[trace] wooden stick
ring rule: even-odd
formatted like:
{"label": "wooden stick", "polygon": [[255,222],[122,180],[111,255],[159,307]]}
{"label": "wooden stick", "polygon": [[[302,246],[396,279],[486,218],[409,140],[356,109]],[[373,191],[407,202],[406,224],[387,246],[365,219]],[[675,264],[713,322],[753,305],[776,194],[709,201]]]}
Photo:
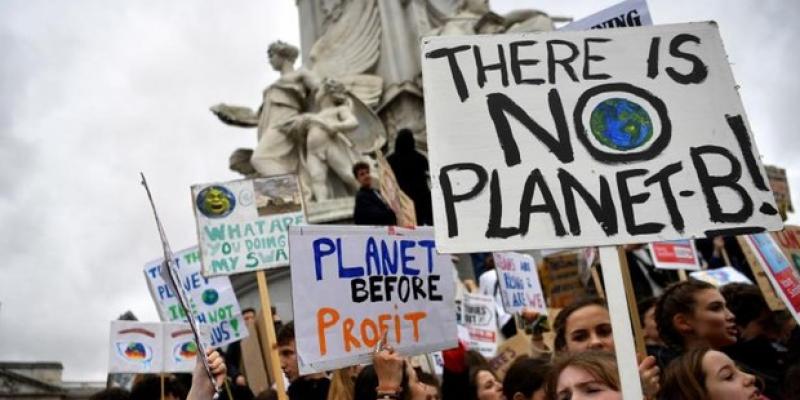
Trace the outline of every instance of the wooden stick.
{"label": "wooden stick", "polygon": [[688,277],[686,271],[683,269],[678,269],[678,273],[679,279],[680,281],[684,281],[688,280]]}
{"label": "wooden stick", "polygon": [[[628,305],[629,298],[633,296],[630,284],[630,276],[624,252],[621,247],[611,246],[601,246],[599,250],[605,285],[615,347],[615,352],[622,388],[622,399],[644,399],[643,392],[637,366],[636,345],[631,327],[632,318],[634,327],[641,331],[641,327],[639,323],[638,312],[631,314]],[[627,286],[625,277],[627,274]]]}
{"label": "wooden stick", "polygon": [[594,284],[596,292],[600,298],[605,299],[605,295],[602,284],[600,275],[597,268],[596,264],[591,266],[591,272],[592,280]]}
{"label": "wooden stick", "polygon": [[264,270],[256,271],[262,313],[264,316],[266,327],[268,344],[266,344],[269,352],[269,361],[271,368],[272,377],[275,383],[279,400],[288,400],[284,386],[284,382],[278,356],[277,349],[276,334],[274,328],[274,323],[271,310],[271,306],[266,276]]}
{"label": "wooden stick", "polygon": [[165,398],[165,375],[162,371],[162,373],[160,373],[160,396],[161,400],[164,400]]}
{"label": "wooden stick", "polygon": [[228,379],[225,379],[223,382],[229,400],[233,400],[234,398],[232,393],[231,390]]}

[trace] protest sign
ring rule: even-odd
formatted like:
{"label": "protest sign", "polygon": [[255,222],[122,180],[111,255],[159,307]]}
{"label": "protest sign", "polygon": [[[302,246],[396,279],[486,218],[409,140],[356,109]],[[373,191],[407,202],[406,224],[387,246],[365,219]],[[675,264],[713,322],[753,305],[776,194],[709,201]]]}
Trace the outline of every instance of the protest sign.
{"label": "protest sign", "polygon": [[288,265],[288,227],[305,223],[302,197],[296,175],[282,175],[270,177],[191,186],[204,276],[224,275],[261,270]]}
{"label": "protest sign", "polygon": [[785,225],[784,230],[772,233],[774,238],[786,256],[791,262],[795,269],[800,273],[800,227],[796,226]]}
{"label": "protest sign", "polygon": [[403,192],[398,183],[395,175],[390,165],[387,160],[379,150],[377,159],[379,172],[379,188],[381,196],[386,200],[389,206],[396,214],[398,226],[411,227],[416,226],[416,216],[415,205],[412,199]]}
{"label": "protest sign", "polygon": [[562,251],[544,257],[544,265],[548,276],[546,280],[547,284],[545,286],[547,303],[550,307],[563,308],[578,299],[585,296],[587,292],[580,280],[580,259],[579,254],[575,251]]}
{"label": "protest sign", "polygon": [[518,35],[430,37],[423,40],[423,66],[437,246],[447,253],[595,246],[779,230],[782,225],[730,69],[715,22],[648,27]]}
{"label": "protest sign", "polygon": [[524,355],[528,356],[532,356],[532,344],[530,336],[523,332],[518,332],[515,336],[505,341],[498,347],[496,356],[488,360],[489,364],[497,377],[502,380],[512,363],[519,357]]}
{"label": "protest sign", "polygon": [[752,282],[743,274],[734,268],[729,266],[692,272],[689,274],[692,278],[710,283],[717,287],[720,287],[730,283],[743,283],[752,284]]}
{"label": "protest sign", "polygon": [[498,276],[498,282],[504,309],[510,313],[518,313],[527,307],[547,316],[547,308],[537,270],[537,265],[533,257],[526,254],[508,252],[506,253],[494,253],[494,261]]}
{"label": "protest sign", "polygon": [[648,26],[653,25],[649,9],[645,0],[627,0],[569,24],[559,29],[561,31],[579,31],[593,29],[600,29],[629,27]]}
{"label": "protest sign", "polygon": [[[189,306],[195,315],[198,323],[208,325],[209,336],[208,341],[212,346],[219,347],[240,340],[249,334],[243,320],[238,302],[228,276],[218,276],[207,278],[202,276],[199,250],[196,246],[175,252],[175,263],[179,281],[184,291],[189,297]],[[178,299],[162,276],[161,270],[163,257],[145,264],[144,273],[151,293],[162,321],[188,321]]]}
{"label": "protest sign", "polygon": [[775,166],[765,165],[765,168],[769,182],[770,187],[772,190],[779,209],[783,208],[785,211],[794,212],[793,206],[791,200],[791,193],[789,187],[785,169]]}
{"label": "protest sign", "polygon": [[497,349],[498,333],[495,309],[496,305],[493,297],[479,294],[465,293],[462,305],[462,318],[469,335],[468,349],[477,351],[487,358],[494,357]]}
{"label": "protest sign", "polygon": [[800,273],[790,262],[784,254],[771,235],[764,233],[749,235],[746,238],[747,243],[755,255],[758,262],[764,270],[778,295],[797,321],[800,323]]}
{"label": "protest sign", "polygon": [[649,244],[651,254],[656,268],[667,269],[700,270],[701,268],[697,252],[691,240],[676,240],[678,241],[658,242],[654,242]]}
{"label": "protest sign", "polygon": [[450,257],[438,253],[431,228],[406,229],[391,227],[343,226],[294,226],[290,227],[291,274],[297,357],[301,374],[325,371],[351,365],[370,362],[373,351],[385,332],[388,343],[405,356],[454,347],[456,343],[456,312],[454,306],[454,267]]}
{"label": "protest sign", "polygon": [[736,237],[737,243],[746,259],[755,281],[766,301],[770,309],[774,311],[782,311],[787,309],[782,300],[778,296],[767,275],[766,268],[762,267],[757,255],[748,243],[747,237],[745,235]]}
{"label": "protest sign", "polygon": [[198,348],[195,343],[192,331],[187,323],[146,323],[135,321],[112,321],[110,334],[109,373],[150,373],[173,372],[192,372],[195,366]]}

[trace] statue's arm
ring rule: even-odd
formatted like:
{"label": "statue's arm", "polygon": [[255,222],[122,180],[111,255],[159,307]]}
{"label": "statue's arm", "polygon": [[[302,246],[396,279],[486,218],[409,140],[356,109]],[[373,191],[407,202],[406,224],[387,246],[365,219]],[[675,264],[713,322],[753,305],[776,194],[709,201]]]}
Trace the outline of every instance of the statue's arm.
{"label": "statue's arm", "polygon": [[347,132],[354,130],[358,127],[358,121],[355,115],[352,111],[349,106],[340,106],[336,116],[337,116],[336,121],[327,124],[332,131]]}
{"label": "statue's arm", "polygon": [[210,110],[224,123],[230,125],[241,127],[256,127],[259,122],[260,109],[256,112],[247,107],[233,106],[221,103],[211,107]]}

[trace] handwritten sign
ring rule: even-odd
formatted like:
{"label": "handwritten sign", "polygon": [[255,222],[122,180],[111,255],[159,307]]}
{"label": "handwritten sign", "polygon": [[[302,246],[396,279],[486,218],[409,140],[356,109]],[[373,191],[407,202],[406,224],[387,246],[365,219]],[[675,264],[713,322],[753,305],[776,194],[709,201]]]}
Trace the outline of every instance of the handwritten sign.
{"label": "handwritten sign", "polygon": [[112,321],[110,334],[109,373],[150,373],[173,372],[192,372],[194,368],[198,351],[189,325],[185,323],[146,323],[135,321]]}
{"label": "handwritten sign", "polygon": [[787,258],[770,234],[762,233],[747,236],[747,243],[756,256],[759,263],[765,271],[778,295],[797,321],[800,323],[800,273]]}
{"label": "handwritten sign", "polygon": [[[214,347],[224,346],[248,336],[248,331],[242,318],[239,304],[229,278],[225,275],[207,278],[202,275],[199,250],[196,246],[175,253],[175,263],[178,273],[178,279],[189,299],[189,306],[196,315],[198,324],[209,325],[208,330],[210,336],[207,341]],[[144,271],[146,280],[162,321],[175,322],[188,321],[178,299],[160,273],[163,258],[145,264]]]}
{"label": "handwritten sign", "polygon": [[389,163],[382,153],[378,152],[377,160],[380,174],[379,179],[381,196],[386,199],[389,206],[394,212],[397,218],[397,226],[412,227],[417,225],[416,220],[415,204],[411,198],[401,189],[394,173]]}
{"label": "handwritten sign", "polygon": [[528,248],[562,248],[658,241],[781,229],[781,224],[715,22],[647,27],[514,35],[429,37],[423,40],[423,71],[437,245],[442,252],[501,251]]}
{"label": "handwritten sign", "polygon": [[493,297],[479,294],[465,293],[462,305],[462,314],[463,322],[469,334],[468,348],[479,352],[485,357],[490,358],[494,357],[497,350],[498,333],[495,309],[495,301]]}
{"label": "handwritten sign", "polygon": [[526,254],[508,252],[506,253],[494,253],[493,257],[498,275],[498,282],[504,309],[510,313],[517,313],[526,308],[533,309],[547,316],[547,308],[537,270],[537,265],[533,257]]}
{"label": "handwritten sign", "polygon": [[775,166],[765,165],[765,168],[769,182],[770,187],[774,194],[777,205],[786,211],[790,212],[794,212],[793,206],[791,200],[791,193],[788,182],[786,171],[786,169]]}
{"label": "handwritten sign", "polygon": [[577,31],[593,29],[622,28],[627,27],[650,26],[653,24],[647,3],[643,0],[627,0],[571,23],[559,29],[562,31]]}
{"label": "handwritten sign", "polygon": [[431,228],[410,229],[328,225],[324,226],[294,226],[290,228],[291,274],[298,360],[301,374],[325,371],[351,365],[370,362],[373,351],[384,333],[392,346],[404,355],[418,354],[454,347],[456,343],[456,313],[454,305],[454,267],[449,257],[438,253]]}
{"label": "handwritten sign", "polygon": [[667,269],[700,270],[700,265],[696,250],[692,241],[688,240],[677,240],[679,241],[659,242],[650,243],[650,250],[656,268]]}
{"label": "handwritten sign", "polygon": [[203,272],[204,276],[224,275],[261,270],[288,265],[288,227],[305,223],[302,198],[296,175],[282,175],[270,177],[191,186],[200,247]]}
{"label": "handwritten sign", "polygon": [[720,287],[730,283],[741,283],[752,284],[752,282],[743,274],[734,268],[729,266],[692,272],[689,274],[692,278],[710,283],[716,287]]}

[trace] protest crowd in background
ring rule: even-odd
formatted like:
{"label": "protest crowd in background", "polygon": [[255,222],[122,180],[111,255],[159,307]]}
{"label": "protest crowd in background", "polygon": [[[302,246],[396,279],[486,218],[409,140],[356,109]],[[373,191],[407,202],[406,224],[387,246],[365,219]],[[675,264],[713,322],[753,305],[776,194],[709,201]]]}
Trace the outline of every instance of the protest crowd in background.
{"label": "protest crowd in background", "polygon": [[[742,114],[714,119],[732,132],[730,143],[680,142],[691,154],[659,171],[622,169],[653,155],[616,152],[580,153],[547,134],[508,95],[488,93],[485,101],[470,102],[470,91],[486,90],[486,72],[497,73],[504,65],[482,65],[478,46],[503,48],[484,35],[473,48],[479,72],[478,86],[454,71],[455,53],[471,46],[447,46],[467,39],[439,37],[426,43],[425,72],[435,77],[424,87],[428,111],[441,111],[446,96],[459,107],[489,106],[493,123],[508,126],[510,114],[549,147],[532,162],[517,147],[514,135],[497,128],[504,155],[488,170],[469,152],[474,143],[444,138],[457,118],[446,111],[428,118],[430,152],[438,157],[429,163],[409,129],[400,129],[388,158],[378,160],[394,174],[381,176],[400,189],[391,193],[373,183],[374,165],[354,161],[351,170],[356,189],[352,225],[306,224],[299,178],[290,175],[193,186],[200,246],[175,253],[176,266],[157,260],[145,266],[145,275],[163,322],[151,324],[123,321],[112,322],[112,373],[150,372],[136,376],[129,390],[114,388],[98,394],[93,399],[209,399],[217,392],[220,399],[365,400],[515,400],[622,399],[625,372],[634,371],[644,399],[800,399],[800,329],[796,320],[800,299],[800,227],[779,229],[788,205],[775,205],[764,182]],[[717,42],[714,24],[665,26],[645,46],[620,32],[613,39],[644,46],[648,69],[632,79],[656,80],[718,93],[705,77],[726,71],[726,58],[682,53],[684,43]],[[294,321],[283,321],[274,308],[240,310],[227,275],[288,265],[291,271]],[[660,222],[642,222],[652,215],[632,207],[646,202],[651,194],[632,194],[626,179],[652,173],[643,185],[661,188],[667,218]],[[647,98],[668,143],[670,122],[661,101],[646,91],[621,83],[612,89]],[[561,102],[571,96],[570,87],[557,85],[551,71],[547,101],[558,129],[565,124]],[[634,339],[615,343],[615,299],[626,301]],[[616,168],[616,189],[602,174],[584,189],[589,155]],[[659,76],[658,45],[672,34],[669,53],[687,64]],[[600,63],[607,57],[589,54],[591,45],[613,40],[577,36],[586,53],[583,80],[609,79],[589,72],[589,60]],[[691,166],[699,178],[692,190],[673,191],[669,177]],[[704,158],[707,153],[731,161],[730,175],[713,175]],[[736,215],[721,210],[731,204],[715,188],[731,189],[745,205]],[[535,45],[534,41],[510,43],[512,59],[530,67],[539,61],[518,59],[518,47]],[[596,246],[617,246],[619,258],[609,266]],[[709,203],[693,202],[681,209],[675,197],[699,196],[701,190]],[[570,60],[549,60],[549,68],[563,67],[578,82]],[[625,293],[607,286],[607,278],[620,271]],[[557,157],[563,168],[548,172],[540,159]],[[556,208],[548,184],[573,207]],[[637,347],[636,359],[617,361],[624,348]],[[684,110],[672,109],[672,124],[678,132]],[[514,190],[521,190],[522,204],[503,203]],[[524,161],[531,167],[521,180],[513,167]],[[526,235],[543,235],[551,243],[526,243]],[[598,223],[594,238],[585,234],[593,217]],[[413,207],[398,208],[401,191]],[[712,230],[713,223],[729,222],[728,230]],[[623,204],[615,205],[609,190],[617,190]],[[575,207],[576,197],[584,200],[589,212]],[[522,81],[518,64],[512,72],[517,85]],[[288,190],[279,196],[265,194],[276,187]],[[552,243],[579,243],[561,251]],[[461,248],[484,249],[513,251],[455,251]],[[669,96],[682,97],[679,91],[663,89]],[[200,338],[203,346],[190,340],[192,332]],[[601,199],[587,200],[597,188]],[[458,180],[458,173],[472,174],[470,179]],[[208,368],[200,362],[206,348]],[[185,325],[188,316],[200,326]],[[145,333],[137,342],[128,335]],[[507,179],[521,184],[507,187]]]}

